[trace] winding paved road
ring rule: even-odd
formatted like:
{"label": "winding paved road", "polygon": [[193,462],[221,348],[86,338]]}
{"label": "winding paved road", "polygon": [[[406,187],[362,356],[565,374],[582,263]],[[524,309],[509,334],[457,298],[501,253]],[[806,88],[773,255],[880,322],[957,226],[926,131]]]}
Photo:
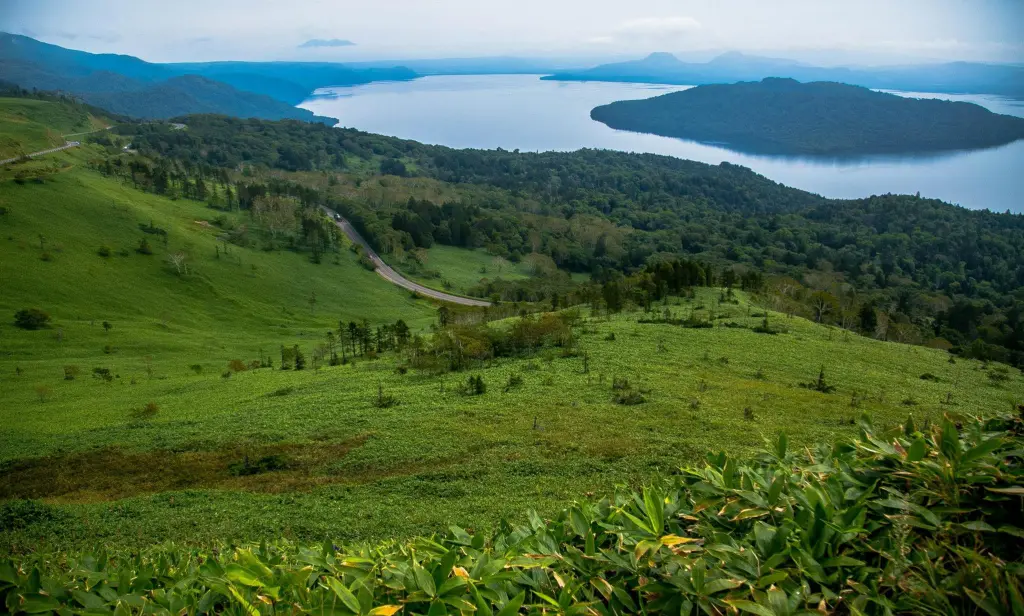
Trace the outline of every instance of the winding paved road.
{"label": "winding paved road", "polygon": [[[62,146],[25,155],[29,158],[32,158],[57,152],[81,145],[81,143],[77,141],[68,141]],[[4,165],[16,162],[22,159],[22,157],[15,157],[2,160],[0,160],[0,165]]]}
{"label": "winding paved road", "polygon": [[492,304],[488,301],[463,297],[438,291],[409,280],[387,265],[352,226],[347,220],[338,216],[333,212],[327,209],[328,214],[335,218],[337,225],[351,241],[359,245],[374,265],[376,273],[389,282],[424,296],[447,302],[476,307],[486,307]]}
{"label": "winding paved road", "polygon": [[[65,145],[25,155],[28,159],[57,152],[82,145],[80,141],[66,141]],[[103,128],[90,131],[68,134],[62,137],[86,135],[104,131],[112,128],[114,126],[107,126]],[[24,157],[17,157],[0,160],[0,166],[9,164],[20,160]]]}

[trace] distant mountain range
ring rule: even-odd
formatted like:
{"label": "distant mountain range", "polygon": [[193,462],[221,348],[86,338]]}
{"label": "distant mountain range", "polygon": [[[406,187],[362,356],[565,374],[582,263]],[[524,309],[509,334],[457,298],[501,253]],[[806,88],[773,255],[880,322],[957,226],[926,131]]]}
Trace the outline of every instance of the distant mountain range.
{"label": "distant mountain range", "polygon": [[294,106],[320,87],[362,84],[382,80],[403,80],[416,78],[418,74],[405,67],[351,68],[341,64],[284,62],[225,62],[174,64],[149,63],[129,55],[95,54],[62,48],[19,35],[0,33],[0,79],[23,88],[66,92],[113,113],[142,118],[166,118],[198,113],[210,113],[267,119],[295,119],[333,124],[337,121]]}
{"label": "distant mountain range", "polygon": [[802,83],[788,78],[769,78],[762,81],[705,85],[648,99],[621,101],[597,107],[591,111],[591,117],[613,128],[719,144],[736,150],[761,154],[824,156],[836,157],[915,153],[980,148],[1004,144],[1024,137],[1024,119],[993,113],[976,104],[935,99],[915,99],[874,91],[863,87],[827,82]]}
{"label": "distant mountain range", "polygon": [[681,61],[670,53],[658,52],[640,60],[600,65],[590,69],[558,72],[543,79],[566,81],[644,82],[683,85],[697,85],[743,81],[758,81],[767,77],[785,77],[805,81],[832,81],[872,88],[927,92],[993,94],[1024,99],[1024,66],[961,62],[893,67],[854,68],[838,67],[834,68],[818,67],[789,60],[747,55],[736,52],[725,53],[705,63],[689,63]]}

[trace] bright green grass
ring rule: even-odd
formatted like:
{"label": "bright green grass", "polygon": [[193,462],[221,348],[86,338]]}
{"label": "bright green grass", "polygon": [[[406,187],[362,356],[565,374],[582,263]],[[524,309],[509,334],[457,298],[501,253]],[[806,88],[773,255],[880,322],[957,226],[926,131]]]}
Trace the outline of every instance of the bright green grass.
{"label": "bright green grass", "polygon": [[[108,503],[90,491],[91,482],[79,492],[55,500],[81,503],[60,506],[64,516],[0,536],[0,540],[23,547],[45,543],[61,546],[92,544],[145,545],[159,540],[203,541],[226,537],[382,538],[434,531],[453,523],[480,528],[533,507],[548,514],[573,499],[695,460],[708,450],[750,453],[766,438],[786,430],[795,446],[854,432],[850,420],[867,411],[882,425],[914,415],[918,420],[935,419],[945,411],[983,413],[1007,408],[1024,394],[1024,380],[1016,373],[1007,384],[994,385],[976,361],[949,362],[944,352],[844,336],[798,319],[788,320],[789,333],[771,337],[724,327],[700,330],[636,323],[636,314],[588,323],[581,347],[589,354],[590,374],[582,373],[582,358],[504,360],[472,373],[482,375],[490,387],[484,396],[466,397],[456,391],[465,374],[434,377],[394,372],[395,356],[312,372],[253,371],[224,380],[215,374],[196,376],[172,365],[147,379],[140,366],[110,386],[85,378],[65,383],[52,374],[53,400],[41,404],[24,381],[5,377],[2,450],[13,458],[116,445],[134,450],[158,449],[153,463],[170,460],[173,451],[196,452],[273,442],[318,444],[366,439],[347,455],[326,463],[296,490],[283,479],[258,491],[203,489],[146,494]],[[648,391],[648,403],[628,408],[612,403],[611,379],[617,375]],[[797,383],[813,380],[821,363],[838,391],[827,395],[799,388]],[[130,410],[150,400],[160,405],[160,414],[148,421],[133,420]],[[382,410],[372,404],[380,384],[400,405]],[[505,394],[501,387],[513,373],[522,375],[526,384]],[[920,380],[925,372],[939,376],[941,383]],[[743,408],[753,409],[754,421],[744,420]],[[854,391],[862,399],[858,407],[850,406]],[[758,319],[736,316],[736,320],[753,325]],[[952,390],[953,405],[939,403]]]}
{"label": "bright green grass", "polygon": [[529,269],[524,262],[514,263],[505,259],[497,259],[482,249],[473,250],[443,245],[436,245],[421,252],[426,256],[421,266],[410,260],[399,268],[408,277],[429,287],[461,294],[465,294],[485,280],[494,280],[500,278],[506,280],[522,280],[530,278]]}
{"label": "bright green grass", "polygon": [[[403,318],[421,332],[433,318],[433,308],[358,266],[348,250],[315,266],[304,255],[235,249],[217,259],[215,229],[196,223],[218,214],[200,204],[146,195],[76,167],[37,184],[0,183],[0,204],[10,212],[0,219],[0,429],[0,490],[17,497],[18,469],[45,455],[58,475],[78,488],[49,498],[56,510],[0,533],[4,549],[95,545],[146,545],[163,540],[198,542],[216,539],[278,537],[362,539],[409,536],[456,524],[481,528],[534,507],[549,514],[575,498],[694,460],[712,448],[747,454],[784,429],[796,446],[853,432],[850,420],[867,411],[881,424],[954,412],[983,413],[1004,409],[1024,397],[1024,378],[1016,371],[999,384],[979,362],[956,360],[937,350],[879,342],[777,315],[772,320],[789,331],[773,337],[725,327],[698,330],[637,323],[638,313],[590,319],[578,330],[591,372],[583,374],[583,357],[561,358],[554,350],[535,358],[496,361],[475,371],[489,386],[486,394],[469,398],[457,392],[468,373],[441,377],[396,372],[396,355],[315,371],[256,370],[221,378],[230,358],[255,359],[261,348],[275,356],[279,344],[301,344],[307,353],[339,319],[367,317],[373,324]],[[302,473],[283,471],[233,483],[225,462],[203,469],[217,478],[216,487],[175,474],[177,490],[157,492],[119,480],[123,468],[86,466],[72,456],[116,447],[141,456],[153,477],[174,474],[179,459],[292,444],[296,455],[350,442],[353,448]],[[27,333],[10,325],[14,310],[29,306],[47,309],[56,319],[52,329]],[[615,376],[647,391],[645,405],[621,406],[612,401]],[[167,250],[154,235],[152,257],[133,252],[149,221],[171,233]],[[163,257],[178,248],[189,252],[193,274],[179,278]],[[837,392],[823,395],[797,385],[815,379],[822,364]],[[743,297],[725,321],[757,325]],[[108,385],[90,377],[93,367],[109,367],[120,376]],[[379,386],[400,403],[385,410],[372,405]],[[132,412],[151,401],[160,408],[154,417],[139,420]],[[512,374],[522,375],[524,385],[505,393],[502,388]],[[718,292],[703,289],[695,303],[711,304]],[[691,305],[672,299],[668,309],[687,315]],[[63,365],[82,369],[76,380],[63,380]],[[102,243],[115,254],[107,260],[95,254]],[[59,157],[79,164],[86,151]],[[311,312],[307,299],[313,289],[318,299]],[[205,367],[200,376],[188,369],[195,362]],[[940,381],[920,380],[926,372]]]}
{"label": "bright green grass", "polygon": [[[171,200],[139,192],[86,170],[73,169],[49,176],[43,184],[0,182],[0,206],[8,210],[0,220],[0,363],[2,367],[1,387],[7,389],[16,366],[23,371],[20,382],[45,381],[65,364],[80,364],[83,369],[106,364],[128,378],[139,371],[141,358],[148,355],[160,372],[173,373],[197,362],[218,375],[230,359],[257,360],[261,348],[273,355],[281,344],[305,343],[306,352],[340,321],[366,318],[376,324],[404,319],[417,330],[433,319],[434,309],[359,266],[353,254],[346,250],[325,257],[323,264],[312,264],[307,256],[289,252],[265,252],[229,246],[229,253],[217,239],[219,230],[205,222],[220,214],[196,202]],[[18,331],[12,324],[15,310],[37,306],[53,315],[53,328],[35,332]],[[180,250],[188,254],[189,275],[177,276],[167,256]],[[169,231],[166,247],[160,236],[142,233],[138,224],[152,224]],[[134,251],[143,237],[148,239],[155,254],[143,256]],[[107,259],[97,254],[102,245],[113,253]],[[108,334],[102,326],[104,320],[114,325]]]}
{"label": "bright green grass", "polygon": [[106,126],[101,120],[67,105],[40,100],[16,98],[0,98],[0,160],[47,149],[64,144],[63,135],[94,130]]}

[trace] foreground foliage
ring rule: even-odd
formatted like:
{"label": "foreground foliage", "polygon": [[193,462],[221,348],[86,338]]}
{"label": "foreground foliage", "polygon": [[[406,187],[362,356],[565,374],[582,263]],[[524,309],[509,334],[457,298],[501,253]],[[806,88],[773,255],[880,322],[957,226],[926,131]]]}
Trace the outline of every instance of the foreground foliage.
{"label": "foreground foliage", "polygon": [[575,504],[547,523],[532,513],[524,526],[504,525],[489,537],[453,527],[446,536],[347,548],[280,543],[195,550],[166,546],[141,555],[90,553],[67,558],[38,555],[21,562],[0,562],[0,595],[10,612],[231,613],[311,612],[389,616],[399,611],[437,615],[449,612],[499,614],[555,612],[561,614],[689,613],[778,615],[804,612],[870,614],[901,613],[1024,614],[1024,531],[1020,526],[1024,488],[1024,406],[1019,416],[991,419],[947,418],[940,424],[877,430],[864,419],[859,439],[796,453],[789,450],[784,435],[758,458],[742,463],[723,454],[709,455],[703,468],[690,468],[638,491],[620,491],[610,498]]}

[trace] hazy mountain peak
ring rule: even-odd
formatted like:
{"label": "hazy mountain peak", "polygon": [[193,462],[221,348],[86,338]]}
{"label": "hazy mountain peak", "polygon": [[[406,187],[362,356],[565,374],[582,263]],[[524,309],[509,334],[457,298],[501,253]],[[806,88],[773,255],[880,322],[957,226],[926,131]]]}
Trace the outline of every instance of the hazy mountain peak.
{"label": "hazy mountain peak", "polygon": [[648,55],[642,62],[646,64],[649,64],[665,66],[682,64],[682,62],[675,56],[671,53],[667,52],[655,52]]}

